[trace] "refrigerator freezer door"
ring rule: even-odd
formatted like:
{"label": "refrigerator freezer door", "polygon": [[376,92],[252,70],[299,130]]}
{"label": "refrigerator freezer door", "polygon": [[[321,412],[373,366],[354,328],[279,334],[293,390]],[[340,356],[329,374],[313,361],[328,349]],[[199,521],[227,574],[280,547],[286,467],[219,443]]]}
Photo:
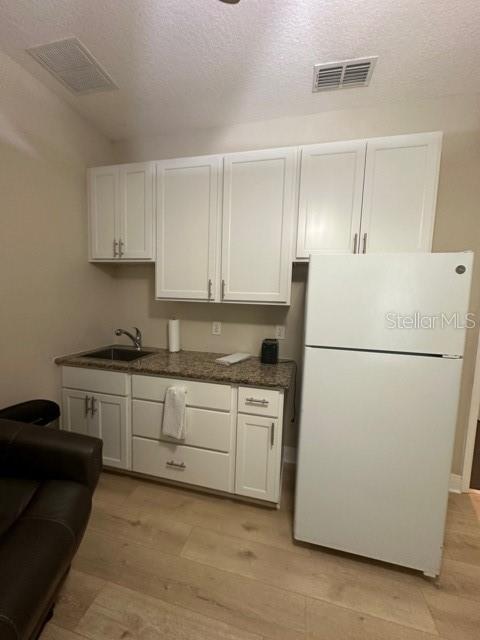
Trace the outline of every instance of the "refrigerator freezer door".
{"label": "refrigerator freezer door", "polygon": [[462,360],[380,353],[357,352],[312,348],[307,348],[305,354],[296,491],[294,535],[296,539],[420,570],[431,576],[439,573],[445,521]]}
{"label": "refrigerator freezer door", "polygon": [[442,254],[384,254],[312,256],[309,271],[305,344],[309,345],[422,353],[463,355],[466,329],[460,328],[467,312],[474,254],[467,252]]}

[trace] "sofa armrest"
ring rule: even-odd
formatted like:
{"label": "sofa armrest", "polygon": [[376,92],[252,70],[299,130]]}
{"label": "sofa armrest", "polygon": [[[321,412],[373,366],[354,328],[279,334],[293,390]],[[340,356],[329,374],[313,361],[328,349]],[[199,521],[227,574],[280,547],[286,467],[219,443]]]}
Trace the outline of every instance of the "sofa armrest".
{"label": "sofa armrest", "polygon": [[102,461],[102,440],[93,437],[0,419],[0,475],[31,477],[41,479],[62,479],[74,481],[86,486],[93,492],[96,486],[101,469]]}

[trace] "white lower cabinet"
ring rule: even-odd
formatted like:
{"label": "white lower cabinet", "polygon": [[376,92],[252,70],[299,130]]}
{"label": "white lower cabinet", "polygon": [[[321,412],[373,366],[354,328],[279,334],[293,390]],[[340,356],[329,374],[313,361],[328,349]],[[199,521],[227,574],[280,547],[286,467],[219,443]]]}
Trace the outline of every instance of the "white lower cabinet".
{"label": "white lower cabinet", "polygon": [[62,418],[62,426],[64,430],[87,435],[89,434],[90,410],[90,400],[87,392],[80,390],[64,388],[62,392],[62,403],[63,407]]}
{"label": "white lower cabinet", "polygon": [[231,454],[208,450],[182,445],[133,437],[133,471],[172,480],[232,493],[234,488],[234,467]]}
{"label": "white lower cabinet", "polygon": [[[63,407],[62,428],[65,430],[97,437],[103,440],[103,463],[108,466],[123,469],[131,469],[131,420],[130,397],[126,396],[128,376],[120,373],[76,368],[63,367],[63,379],[62,402]],[[113,391],[126,394],[118,395],[101,391]],[[72,384],[75,388],[69,388],[65,384]]]}
{"label": "white lower cabinet", "polygon": [[[105,465],[173,481],[260,500],[275,504],[279,504],[284,403],[284,392],[272,389],[244,387],[206,382],[69,367],[63,367],[63,429],[98,437],[103,440],[103,460]],[[186,421],[186,439],[180,442],[164,436],[161,432],[166,388],[174,385],[184,386],[187,392]]]}
{"label": "white lower cabinet", "polygon": [[[235,494],[278,503],[280,499],[280,481],[283,421],[283,394],[277,391],[239,387],[239,410],[246,413],[238,413],[237,424],[236,471]],[[265,413],[270,414],[271,417],[266,417]],[[263,415],[252,415],[259,412]]]}
{"label": "white lower cabinet", "polygon": [[103,440],[103,461],[105,465],[125,469],[129,468],[129,458],[130,440],[127,433],[127,426],[130,403],[128,398],[95,393],[92,397],[92,416],[89,433]]}

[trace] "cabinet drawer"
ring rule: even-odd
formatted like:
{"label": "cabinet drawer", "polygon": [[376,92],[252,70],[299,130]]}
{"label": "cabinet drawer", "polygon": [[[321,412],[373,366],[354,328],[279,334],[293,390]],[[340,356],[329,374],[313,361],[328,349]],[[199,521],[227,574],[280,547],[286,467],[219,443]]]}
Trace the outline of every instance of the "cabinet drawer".
{"label": "cabinet drawer", "polygon": [[136,472],[223,491],[233,492],[233,460],[230,454],[193,448],[186,446],[148,440],[134,436],[133,441],[133,460],[132,469]]}
{"label": "cabinet drawer", "polygon": [[63,387],[114,395],[118,395],[125,396],[129,394],[129,375],[122,373],[95,369],[72,367],[63,367],[62,375]]}
{"label": "cabinet drawer", "polygon": [[141,399],[160,402],[164,402],[166,389],[176,385],[185,387],[187,390],[187,405],[203,408],[216,409],[226,411],[230,411],[231,405],[231,397],[232,391],[230,386],[208,383],[196,382],[188,380],[134,375],[132,377],[132,396],[137,399]]}
{"label": "cabinet drawer", "polygon": [[281,398],[282,397],[279,391],[270,389],[256,388],[240,387],[238,394],[238,412],[273,417],[277,417],[279,413]]}
{"label": "cabinet drawer", "polygon": [[[232,451],[232,417],[230,413],[187,407],[186,414],[186,438],[181,444],[226,452]],[[141,400],[134,400],[132,404],[133,435],[158,440],[170,442],[175,442],[161,433],[161,428],[164,404]]]}

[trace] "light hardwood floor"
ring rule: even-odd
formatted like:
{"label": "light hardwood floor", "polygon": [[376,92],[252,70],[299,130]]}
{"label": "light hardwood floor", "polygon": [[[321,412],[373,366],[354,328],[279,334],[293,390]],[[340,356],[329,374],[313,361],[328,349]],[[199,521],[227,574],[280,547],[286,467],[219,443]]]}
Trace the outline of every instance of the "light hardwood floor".
{"label": "light hardwood floor", "polygon": [[440,579],[436,584],[413,572],[310,547],[294,545],[291,538],[293,495],[293,468],[286,470],[282,509],[276,511],[118,475],[103,473],[96,493],[90,524],[60,597],[53,619],[42,633],[42,640],[357,640],[478,640],[480,636],[480,494],[450,496],[444,564]]}

